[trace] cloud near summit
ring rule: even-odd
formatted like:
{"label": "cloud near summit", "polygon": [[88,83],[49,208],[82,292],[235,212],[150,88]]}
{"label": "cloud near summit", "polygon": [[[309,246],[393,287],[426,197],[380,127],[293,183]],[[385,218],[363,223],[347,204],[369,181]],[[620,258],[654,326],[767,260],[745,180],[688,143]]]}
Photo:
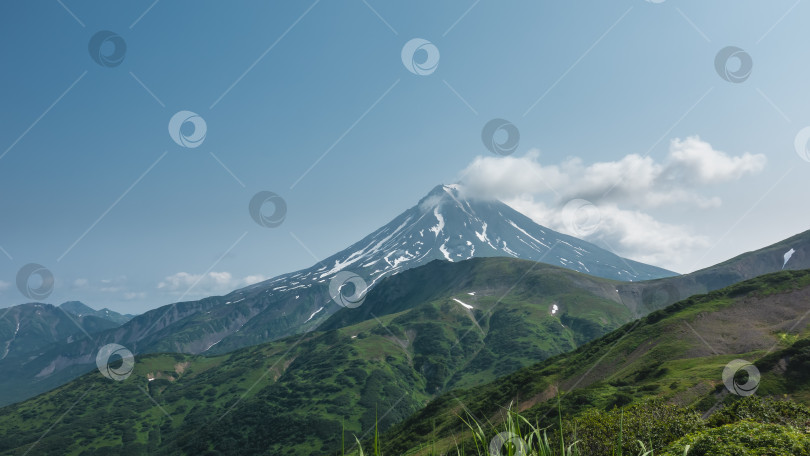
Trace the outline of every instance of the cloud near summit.
{"label": "cloud near summit", "polygon": [[[708,238],[693,233],[688,225],[664,223],[653,214],[673,205],[684,205],[702,209],[714,208],[723,204],[719,197],[710,195],[712,187],[762,172],[767,162],[765,155],[746,153],[735,157],[718,150],[696,136],[683,139],[672,139],[665,160],[658,162],[651,157],[631,153],[618,160],[585,164],[580,158],[571,158],[561,163],[548,165],[541,163],[539,150],[532,150],[522,157],[478,157],[459,174],[465,196],[476,198],[497,198],[522,212],[540,224],[562,232],[587,239],[615,250],[618,254],[670,268],[675,266],[683,254],[709,246]],[[598,229],[586,236],[570,231],[571,221],[565,219],[564,206],[573,199],[587,200],[597,207],[600,218]]]}

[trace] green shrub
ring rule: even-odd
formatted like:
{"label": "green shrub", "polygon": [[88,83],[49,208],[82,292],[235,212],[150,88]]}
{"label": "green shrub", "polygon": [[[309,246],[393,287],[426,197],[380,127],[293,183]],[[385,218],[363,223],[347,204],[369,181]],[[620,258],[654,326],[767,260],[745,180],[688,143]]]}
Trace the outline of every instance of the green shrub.
{"label": "green shrub", "polygon": [[638,441],[643,442],[647,447],[656,450],[665,447],[685,435],[705,429],[705,424],[696,411],[666,403],[660,400],[651,400],[622,409],[615,409],[609,412],[593,409],[585,412],[569,421],[566,426],[567,441],[579,440],[578,448],[584,455],[610,455],[617,442],[617,437],[621,434],[621,445],[625,453],[635,455],[639,448]]}
{"label": "green shrub", "polygon": [[712,415],[707,421],[708,427],[716,427],[744,420],[754,421],[761,423],[786,425],[803,429],[810,425],[810,410],[805,406],[793,401],[781,401],[768,398],[762,399],[756,396],[749,396],[735,401]]}
{"label": "green shrub", "polygon": [[686,445],[691,446],[687,456],[795,456],[810,455],[810,437],[794,428],[775,424],[766,424],[749,421],[739,422],[705,430],[690,434],[673,443],[662,456],[683,456]]}

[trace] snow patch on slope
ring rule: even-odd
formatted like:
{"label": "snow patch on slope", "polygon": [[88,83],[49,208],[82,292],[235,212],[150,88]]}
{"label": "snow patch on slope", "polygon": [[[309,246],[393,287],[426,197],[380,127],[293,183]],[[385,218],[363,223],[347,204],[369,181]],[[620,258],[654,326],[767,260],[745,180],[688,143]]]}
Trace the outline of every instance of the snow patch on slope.
{"label": "snow patch on slope", "polygon": [[486,233],[487,227],[487,223],[483,221],[482,226],[482,232],[480,233],[476,231],[475,230],[475,234],[481,242],[485,242],[489,243],[489,239],[487,237]]}
{"label": "snow patch on slope", "polygon": [[305,323],[309,321],[317,314],[324,309],[324,307],[320,307],[319,309],[312,313],[310,317],[305,321]]}
{"label": "snow patch on slope", "polygon": [[430,228],[429,227],[429,231],[434,232],[436,237],[438,237],[439,233],[443,231],[444,226],[445,228],[445,223],[444,219],[442,215],[439,211],[439,207],[438,206],[434,208],[434,215],[438,222],[438,224]]}
{"label": "snow patch on slope", "polygon": [[336,260],[335,265],[332,269],[320,275],[320,278],[330,276],[357,262],[371,254],[377,253],[382,245],[392,238],[406,226],[411,219],[408,218],[398,227],[387,236],[378,242],[372,247],[368,246],[351,254],[344,261]]}
{"label": "snow patch on slope", "polygon": [[509,220],[508,219],[508,223],[516,229],[534,241],[543,246],[547,248],[548,248],[548,245],[541,241],[537,239],[531,235],[523,229],[516,225],[513,221]]}
{"label": "snow patch on slope", "polygon": [[502,241],[503,245],[502,250],[507,253],[511,255],[516,258],[519,257],[517,253],[508,248],[507,245],[506,241]]}
{"label": "snow patch on slope", "polygon": [[448,261],[452,262],[454,261],[450,256],[450,254],[446,247],[446,243],[449,238],[445,240],[445,242],[439,248],[440,251]]}
{"label": "snow patch on slope", "polygon": [[787,263],[795,252],[795,251],[792,247],[789,251],[784,254],[784,261],[782,269],[784,269]]}

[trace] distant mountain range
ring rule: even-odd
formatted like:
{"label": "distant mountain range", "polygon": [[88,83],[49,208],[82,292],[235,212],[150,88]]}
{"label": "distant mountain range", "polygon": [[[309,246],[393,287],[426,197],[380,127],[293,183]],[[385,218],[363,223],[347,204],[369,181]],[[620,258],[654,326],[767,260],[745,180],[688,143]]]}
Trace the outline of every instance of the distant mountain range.
{"label": "distant mountain range", "polygon": [[97,311],[79,302],[67,302],[57,307],[49,304],[35,303],[28,303],[0,310],[0,380],[0,388],[8,390],[0,395],[0,403],[6,403],[34,395],[61,384],[87,370],[68,370],[69,374],[62,376],[45,376],[38,378],[29,374],[24,378],[17,377],[29,363],[53,351],[55,347],[67,346],[76,341],[118,327],[131,319],[132,315],[122,315],[107,309]]}
{"label": "distant mountain range", "polygon": [[[172,304],[149,311],[115,327],[69,343],[54,343],[36,356],[17,364],[0,362],[1,371],[14,374],[0,380],[0,404],[23,398],[14,384],[18,383],[28,391],[37,391],[37,385],[42,384],[43,391],[92,368],[96,351],[102,345],[115,342],[126,346],[135,353],[173,352],[188,353],[221,353],[313,330],[342,308],[332,298],[329,288],[330,281],[338,272],[352,272],[372,288],[385,277],[438,260],[456,262],[474,258],[499,256],[539,261],[599,277],[630,281],[674,276],[673,272],[625,259],[585,241],[559,233],[539,225],[502,202],[464,199],[456,186],[439,185],[433,189],[415,205],[387,224],[346,249],[307,269],[287,274],[232,292],[225,296]],[[96,316],[80,306],[69,306],[76,315]]]}
{"label": "distant mountain range", "polygon": [[[706,295],[693,296],[605,334],[631,317],[614,292],[618,282],[584,275],[557,267],[507,258],[484,258],[454,264],[436,261],[382,281],[367,297],[370,319],[358,308],[340,310],[318,331],[215,356],[160,354],[138,356],[132,376],[123,382],[111,381],[94,372],[30,400],[0,409],[0,434],[10,436],[0,442],[0,454],[21,454],[35,444],[39,455],[84,451],[88,454],[340,454],[342,435],[370,440],[375,429],[383,433],[384,454],[419,454],[418,447],[450,452],[468,436],[459,417],[467,413],[497,422],[509,403],[517,404],[526,417],[543,425],[555,424],[556,397],[560,394],[563,410],[570,415],[590,408],[603,409],[656,397],[706,410],[728,395],[719,375],[728,361],[741,357],[756,361],[763,374],[762,394],[791,395],[805,401],[810,393],[808,339],[800,338],[810,323],[804,318],[810,290],[810,271],[784,271],[758,277]],[[64,410],[70,410],[70,419],[52,427]],[[391,306],[392,314],[376,315]]]}
{"label": "distant mountain range", "polygon": [[3,317],[0,321],[0,360],[13,359],[28,359],[37,355],[54,343],[69,343],[79,338],[85,337],[85,333],[95,333],[117,327],[131,319],[132,315],[122,315],[107,309],[97,311],[77,301],[65,303],[57,307],[49,304],[33,303],[24,304],[0,310]]}
{"label": "distant mountain range", "polygon": [[[113,454],[121,441],[148,454],[206,454],[205,440],[214,429],[252,433],[243,439],[238,451],[250,454],[331,454],[339,440],[341,423],[359,436],[378,419],[384,429],[422,408],[434,394],[455,387],[471,387],[544,359],[570,350],[625,323],[632,315],[616,298],[615,281],[597,278],[559,267],[509,258],[479,258],[457,263],[437,260],[385,279],[370,291],[362,308],[340,310],[327,323],[341,328],[296,335],[222,355],[208,356],[154,354],[139,357],[132,377],[121,383],[110,381],[93,372],[11,409],[27,415],[26,411],[47,404],[60,411],[79,388],[93,388],[93,392],[71,410],[71,422],[100,437],[91,442],[55,444],[75,431],[74,425],[57,427],[36,449],[43,454],[68,452],[91,445]],[[131,442],[111,421],[98,418],[115,414],[136,433],[138,429],[161,436],[152,447]],[[18,424],[30,431],[48,425],[49,414],[36,414]],[[139,388],[148,392],[172,418],[153,414],[157,410]],[[242,396],[237,413],[217,421]],[[366,306],[378,316],[362,317]],[[5,430],[5,421],[0,417],[0,434]],[[358,322],[342,326],[338,322],[354,320]],[[0,451],[16,447],[1,444]],[[380,408],[380,416],[375,418],[375,406]]]}
{"label": "distant mountain range", "polygon": [[[134,454],[201,454],[213,448],[220,454],[279,452],[326,455],[336,449],[342,428],[360,437],[376,423],[381,431],[395,427],[386,442],[391,454],[411,449],[426,435],[448,445],[458,429],[449,416],[457,410],[445,393],[461,398],[480,416],[494,416],[495,408],[519,398],[523,407],[546,413],[555,391],[586,388],[567,400],[572,411],[581,405],[604,407],[658,394],[686,401],[709,401],[714,364],[698,369],[691,360],[721,355],[706,352],[707,347],[731,353],[752,353],[773,342],[788,350],[797,339],[789,327],[800,311],[810,285],[810,269],[810,231],[690,274],[679,275],[621,258],[590,244],[539,226],[500,202],[465,201],[453,186],[440,186],[389,224],[345,250],[308,269],[291,273],[218,297],[171,304],[132,318],[71,302],[58,307],[34,303],[10,308],[0,327],[6,353],[0,361],[0,402],[6,404],[51,391],[0,411],[0,435],[12,436],[0,442],[0,454],[19,454],[45,434],[36,449],[44,455],[89,448],[97,454],[125,451]],[[92,371],[99,346],[118,342],[138,354],[133,377],[116,383]],[[361,305],[344,307],[334,303],[330,282],[337,274],[350,272],[370,286]],[[70,419],[46,433],[61,412],[71,409]],[[87,439],[72,444],[77,428],[89,433]],[[789,368],[787,355],[773,363]],[[773,391],[788,391],[781,383]]]}
{"label": "distant mountain range", "polygon": [[[622,280],[609,286],[609,295],[600,295],[619,304],[628,314],[615,314],[622,321],[644,315],[693,294],[720,288],[767,272],[810,267],[810,235],[804,233],[759,251],[745,254],[716,266],[682,276],[675,276],[672,272],[619,257],[594,245],[541,226],[501,202],[464,199],[456,186],[437,186],[417,204],[383,227],[346,249],[307,269],[277,277],[222,296],[172,304],[152,310],[121,324],[66,338],[45,338],[29,356],[0,358],[0,404],[17,401],[59,385],[93,368],[97,349],[107,343],[119,343],[138,354],[162,352],[220,354],[322,328],[333,329],[405,310],[420,297],[418,282],[411,282],[404,288],[412,291],[391,291],[391,296],[367,302],[357,309],[344,309],[333,301],[329,287],[330,281],[336,274],[351,272],[374,288],[385,280],[397,281],[398,273],[425,265],[432,261],[460,262],[473,258],[503,256],[557,265],[580,274]],[[98,316],[72,303],[65,308],[84,319]],[[447,284],[464,277],[446,277]],[[594,338],[598,332],[581,331]],[[590,339],[580,335],[577,344]]]}
{"label": "distant mountain range", "polygon": [[127,314],[120,314],[104,307],[98,311],[78,301],[69,301],[58,306],[62,309],[70,313],[79,317],[86,317],[91,316],[100,318],[111,322],[117,325],[121,325],[132,319],[135,315]]}

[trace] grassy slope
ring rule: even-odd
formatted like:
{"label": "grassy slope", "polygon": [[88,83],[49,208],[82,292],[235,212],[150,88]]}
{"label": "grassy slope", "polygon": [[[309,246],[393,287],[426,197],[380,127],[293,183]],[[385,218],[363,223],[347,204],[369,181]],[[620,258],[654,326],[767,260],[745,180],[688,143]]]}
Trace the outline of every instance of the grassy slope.
{"label": "grassy slope", "polygon": [[401,454],[432,442],[440,448],[451,448],[465,431],[457,416],[468,412],[481,421],[499,421],[503,408],[515,401],[524,415],[547,425],[555,422],[556,410],[555,395],[562,394],[562,408],[566,414],[576,414],[591,408],[609,409],[655,396],[682,405],[694,404],[703,409],[708,409],[724,396],[721,374],[725,364],[734,359],[758,360],[763,374],[759,394],[787,394],[806,403],[810,398],[807,377],[789,373],[801,371],[797,361],[786,364],[788,350],[810,353],[803,339],[807,332],[806,304],[810,298],[810,271],[787,271],[753,279],[725,289],[685,300],[621,328],[574,351],[521,370],[478,388],[454,391],[439,397],[422,410],[384,435],[388,454]]}
{"label": "grassy slope", "polygon": [[[422,408],[437,393],[451,388],[477,386],[537,361],[563,353],[630,320],[630,312],[612,296],[616,282],[594,278],[565,269],[518,260],[491,258],[455,265],[440,262],[398,281],[398,291],[422,290],[403,310],[391,314],[371,299],[355,312],[366,306],[381,313],[339,329],[296,336],[219,356],[149,355],[137,358],[135,373],[124,382],[113,382],[94,372],[43,395],[0,410],[0,454],[23,454],[53,423],[57,423],[36,446],[36,454],[203,454],[211,448],[224,453],[256,454],[266,450],[296,454],[329,453],[338,448],[342,425],[348,433],[362,435],[378,422],[384,430]],[[444,274],[455,267],[458,282],[447,282]],[[475,307],[470,311],[452,298]],[[152,403],[146,390],[166,413]],[[560,309],[553,316],[550,311],[554,304]]]}

